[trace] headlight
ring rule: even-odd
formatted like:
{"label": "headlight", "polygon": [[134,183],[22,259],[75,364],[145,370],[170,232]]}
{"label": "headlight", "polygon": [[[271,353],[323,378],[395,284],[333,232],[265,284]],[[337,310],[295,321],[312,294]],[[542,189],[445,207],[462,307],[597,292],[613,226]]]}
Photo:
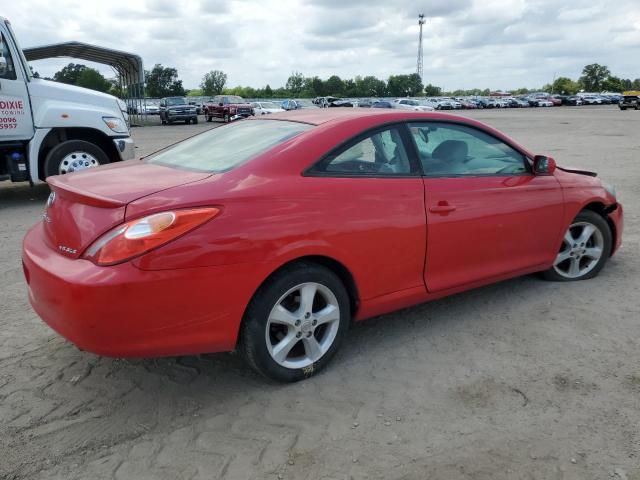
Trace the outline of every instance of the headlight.
{"label": "headlight", "polygon": [[113,131],[117,133],[128,133],[128,129],[126,123],[122,118],[112,117],[103,117],[103,120],[108,127]]}
{"label": "headlight", "polygon": [[602,182],[602,184],[606,191],[610,194],[615,198],[617,198],[615,186],[606,182]]}

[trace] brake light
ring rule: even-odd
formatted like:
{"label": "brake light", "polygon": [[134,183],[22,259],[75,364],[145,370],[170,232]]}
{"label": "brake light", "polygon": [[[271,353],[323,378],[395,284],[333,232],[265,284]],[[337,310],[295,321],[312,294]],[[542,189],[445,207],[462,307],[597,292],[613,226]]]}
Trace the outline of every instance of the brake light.
{"label": "brake light", "polygon": [[101,266],[117,264],[148,252],[165,244],[196,228],[219,214],[221,208],[209,207],[179,210],[158,213],[127,222],[114,228],[101,236],[83,253],[83,258],[88,259]]}

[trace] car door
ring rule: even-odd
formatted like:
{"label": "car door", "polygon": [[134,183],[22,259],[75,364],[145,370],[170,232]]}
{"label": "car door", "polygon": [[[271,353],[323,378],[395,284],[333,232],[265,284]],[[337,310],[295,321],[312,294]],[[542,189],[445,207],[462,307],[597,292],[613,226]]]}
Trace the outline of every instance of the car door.
{"label": "car door", "polygon": [[425,268],[425,282],[429,291],[435,292],[503,276],[539,266],[547,266],[556,255],[562,228],[563,198],[560,185],[554,176],[537,176],[532,174],[529,162],[524,153],[487,132],[457,123],[433,122],[416,122],[408,125],[422,165],[427,217],[427,250]]}
{"label": "car door", "polygon": [[419,289],[424,292],[423,270],[426,242],[426,220],[424,202],[424,190],[419,166],[414,157],[407,154],[406,143],[410,140],[403,125],[379,128],[355,137],[330,153],[305,174],[307,184],[305,190],[321,208],[316,217],[306,217],[305,222],[318,225],[325,233],[322,241],[340,246],[339,258],[344,258],[359,282],[360,299],[365,300],[410,289]]}
{"label": "car door", "polygon": [[32,138],[34,133],[33,121],[31,117],[30,102],[26,84],[25,73],[20,67],[20,59],[13,46],[8,43],[4,28],[0,27],[0,141],[26,140]]}

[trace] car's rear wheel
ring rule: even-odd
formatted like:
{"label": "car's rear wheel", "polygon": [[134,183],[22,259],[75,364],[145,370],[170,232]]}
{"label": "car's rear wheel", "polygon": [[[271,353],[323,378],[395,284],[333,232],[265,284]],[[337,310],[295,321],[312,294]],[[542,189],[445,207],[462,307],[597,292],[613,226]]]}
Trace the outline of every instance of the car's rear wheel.
{"label": "car's rear wheel", "polygon": [[583,280],[595,277],[603,268],[611,252],[612,240],[611,230],[605,219],[596,212],[586,210],[579,213],[570,226],[564,236],[563,241],[552,267],[542,274],[546,279],[554,281],[572,281]]}
{"label": "car's rear wheel", "polygon": [[311,376],[323,368],[335,353],[347,332],[350,319],[350,304],[347,292],[340,279],[330,270],[318,264],[302,262],[284,268],[275,274],[257,293],[247,309],[240,334],[239,350],[252,368],[268,378],[283,382],[294,382]]}

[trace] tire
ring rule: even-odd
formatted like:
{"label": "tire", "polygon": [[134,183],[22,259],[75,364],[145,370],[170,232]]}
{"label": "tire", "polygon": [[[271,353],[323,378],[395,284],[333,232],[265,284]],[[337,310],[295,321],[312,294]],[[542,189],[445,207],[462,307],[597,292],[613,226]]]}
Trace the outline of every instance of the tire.
{"label": "tire", "polygon": [[64,174],[109,163],[111,163],[107,155],[101,148],[94,144],[83,140],[68,140],[53,147],[46,156],[44,164],[44,168],[45,178],[54,175]]}
{"label": "tire", "polygon": [[206,120],[207,122],[211,122],[212,120],[212,116],[208,115],[206,115]]}
{"label": "tire", "polygon": [[223,115],[223,123],[230,123],[230,116],[229,112],[225,112]]}
{"label": "tire", "polygon": [[196,117],[192,119],[192,123],[194,124],[198,124],[198,118]]}
{"label": "tire", "polygon": [[620,110],[625,111],[627,108],[628,107],[620,107]]}
{"label": "tire", "polygon": [[[553,266],[548,270],[542,273],[543,278],[552,281],[576,281],[589,279],[597,276],[604,266],[610,255],[612,247],[612,232],[606,220],[598,213],[588,210],[583,210],[574,219],[566,233]],[[592,228],[594,232],[585,238],[586,228]],[[600,254],[597,258],[590,253],[596,252],[600,249]]]}
{"label": "tire", "polygon": [[[310,377],[324,368],[339,347],[347,333],[351,318],[349,297],[341,280],[330,270],[315,263],[300,262],[285,267],[273,275],[257,292],[247,308],[240,331],[239,352],[253,369],[265,377],[280,382],[294,382]],[[311,308],[303,308],[303,287],[307,293],[313,291]],[[276,360],[277,348],[290,336],[286,353]],[[324,316],[315,315],[334,306],[332,313]],[[273,316],[286,319],[286,324]]]}

